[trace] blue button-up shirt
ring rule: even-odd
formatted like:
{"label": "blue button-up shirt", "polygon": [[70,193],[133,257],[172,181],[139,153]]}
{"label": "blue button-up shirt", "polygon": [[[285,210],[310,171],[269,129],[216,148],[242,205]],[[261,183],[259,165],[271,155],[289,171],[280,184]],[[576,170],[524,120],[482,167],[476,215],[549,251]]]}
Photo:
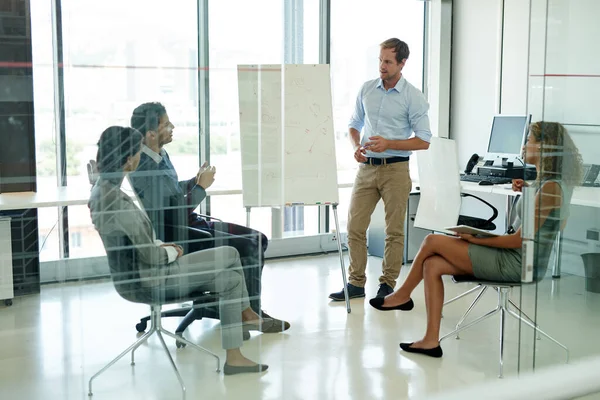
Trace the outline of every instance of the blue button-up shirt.
{"label": "blue button-up shirt", "polygon": [[[415,136],[430,143],[431,133],[428,113],[429,105],[423,93],[408,82],[402,77],[394,87],[386,91],[380,78],[364,83],[357,97],[355,109],[348,126],[362,132],[361,145],[365,144],[371,136],[380,136],[386,139],[395,140],[405,140],[410,138],[413,131]],[[388,150],[378,153],[367,150],[365,156],[370,157],[383,158],[400,156],[409,157],[412,151]]]}

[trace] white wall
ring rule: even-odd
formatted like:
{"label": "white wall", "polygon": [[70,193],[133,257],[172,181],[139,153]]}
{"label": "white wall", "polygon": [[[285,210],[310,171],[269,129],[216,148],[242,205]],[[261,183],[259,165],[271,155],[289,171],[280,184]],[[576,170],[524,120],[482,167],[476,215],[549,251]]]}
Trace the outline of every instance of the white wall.
{"label": "white wall", "polygon": [[[502,0],[454,0],[453,6],[451,102],[450,138],[456,140],[461,172],[473,153],[484,154],[487,148],[493,115],[498,113],[500,105],[500,67],[501,10]],[[490,213],[487,207],[472,199],[465,199],[460,214],[488,218]],[[499,210],[500,214],[496,221],[497,233],[505,232],[504,220],[505,200],[497,196],[484,196],[477,194],[491,203]]]}
{"label": "white wall", "polygon": [[519,115],[525,114],[527,109],[527,91],[528,83],[527,79],[528,71],[528,51],[529,47],[528,43],[529,27],[529,1],[525,0],[505,0],[504,5],[504,29],[502,51],[502,67],[501,106],[500,113]]}
{"label": "white wall", "polygon": [[453,17],[451,108],[450,138],[457,140],[459,161],[462,167],[474,152],[480,154],[486,150],[493,115],[498,112],[499,78],[499,61],[500,15],[502,0],[454,0]]}
{"label": "white wall", "polygon": [[451,53],[452,11],[452,0],[435,0],[427,3],[428,24],[429,28],[426,36],[428,49],[426,62],[427,68],[426,72],[425,91],[430,104],[429,115],[433,135],[445,138],[449,138],[450,104]]}
{"label": "white wall", "polygon": [[[529,9],[529,2],[525,0],[505,0],[503,6],[503,0],[454,0],[453,47],[452,62],[451,127],[450,136],[458,142],[460,164],[464,165],[473,153],[483,154],[487,148],[492,119],[495,114],[523,114],[527,113]],[[504,11],[504,25],[502,16]]]}

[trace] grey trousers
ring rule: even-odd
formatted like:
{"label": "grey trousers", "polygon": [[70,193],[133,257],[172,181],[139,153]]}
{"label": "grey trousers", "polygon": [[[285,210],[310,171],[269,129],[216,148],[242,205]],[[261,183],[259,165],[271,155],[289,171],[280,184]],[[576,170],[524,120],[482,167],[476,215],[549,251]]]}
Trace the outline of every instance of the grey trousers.
{"label": "grey trousers", "polygon": [[183,297],[197,291],[210,291],[219,294],[219,307],[221,323],[222,345],[223,349],[231,349],[240,348],[243,342],[242,327],[242,311],[250,306],[247,289],[239,253],[234,247],[224,246],[191,253],[183,256],[170,265],[173,273],[166,278],[165,284],[168,297],[179,296]]}

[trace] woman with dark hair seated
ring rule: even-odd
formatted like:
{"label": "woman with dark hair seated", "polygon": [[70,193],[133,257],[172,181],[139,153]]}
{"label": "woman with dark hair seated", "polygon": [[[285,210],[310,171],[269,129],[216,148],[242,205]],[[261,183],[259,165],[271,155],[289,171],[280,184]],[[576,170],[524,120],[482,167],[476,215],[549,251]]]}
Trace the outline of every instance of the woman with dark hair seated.
{"label": "woman with dark hair seated", "polygon": [[246,372],[264,372],[269,366],[256,363],[244,357],[240,350],[242,343],[242,324],[259,326],[262,320],[250,307],[239,255],[235,248],[226,246],[197,252],[184,255],[181,247],[175,244],[163,243],[156,239],[151,223],[144,211],[138,208],[129,196],[120,189],[124,176],[135,170],[139,162],[143,136],[136,129],[113,126],[103,132],[98,143],[97,164],[99,178],[92,190],[89,205],[93,222],[106,247],[111,237],[120,236],[126,237],[135,249],[134,264],[141,286],[150,288],[160,286],[164,291],[166,297],[184,297],[194,292],[205,291],[215,292],[220,296],[219,305],[221,320],[222,345],[227,354],[223,372],[228,375]]}
{"label": "woman with dark hair seated", "polygon": [[[414,306],[410,295],[419,283],[424,279],[425,300],[427,312],[427,328],[424,337],[417,342],[399,344],[404,351],[423,354],[433,357],[441,357],[443,353],[439,343],[439,334],[444,295],[443,275],[473,275],[481,280],[512,282],[521,282],[521,249],[522,245],[521,226],[515,232],[496,237],[482,238],[462,233],[457,237],[441,235],[428,235],[422,244],[405,281],[398,290],[384,298],[370,299],[370,305],[379,310],[411,310]],[[580,184],[582,173],[581,155],[566,130],[561,124],[553,122],[536,122],[531,125],[527,143],[523,149],[526,162],[535,165],[538,177],[531,187],[536,189],[535,206],[535,233],[537,238],[536,262],[542,265],[547,264],[558,231],[564,226],[574,187]],[[513,190],[520,192],[526,182],[519,179],[513,181]],[[520,198],[516,205],[517,212],[521,216],[522,202]]]}

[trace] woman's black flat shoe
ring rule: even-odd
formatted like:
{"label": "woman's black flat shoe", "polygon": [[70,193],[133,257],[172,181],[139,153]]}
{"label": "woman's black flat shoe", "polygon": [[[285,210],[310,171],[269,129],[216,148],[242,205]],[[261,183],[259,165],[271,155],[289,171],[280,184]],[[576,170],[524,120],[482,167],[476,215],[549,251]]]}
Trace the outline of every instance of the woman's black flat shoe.
{"label": "woman's black flat shoe", "polygon": [[258,364],[254,366],[231,366],[225,363],[223,370],[224,375],[233,375],[243,373],[257,373],[265,371],[268,369],[268,365],[262,364]]}
{"label": "woman's black flat shoe", "polygon": [[438,358],[442,357],[443,353],[442,348],[438,345],[437,347],[430,349],[415,348],[411,347],[414,342],[412,343],[400,343],[400,348],[405,351],[412,353],[423,354],[434,358]]}
{"label": "woman's black flat shoe", "polygon": [[402,304],[392,307],[387,307],[383,306],[384,298],[381,297],[377,298],[377,297],[369,300],[370,305],[379,310],[384,311],[398,310],[407,311],[411,311],[414,307],[414,303],[411,298],[410,300]]}

